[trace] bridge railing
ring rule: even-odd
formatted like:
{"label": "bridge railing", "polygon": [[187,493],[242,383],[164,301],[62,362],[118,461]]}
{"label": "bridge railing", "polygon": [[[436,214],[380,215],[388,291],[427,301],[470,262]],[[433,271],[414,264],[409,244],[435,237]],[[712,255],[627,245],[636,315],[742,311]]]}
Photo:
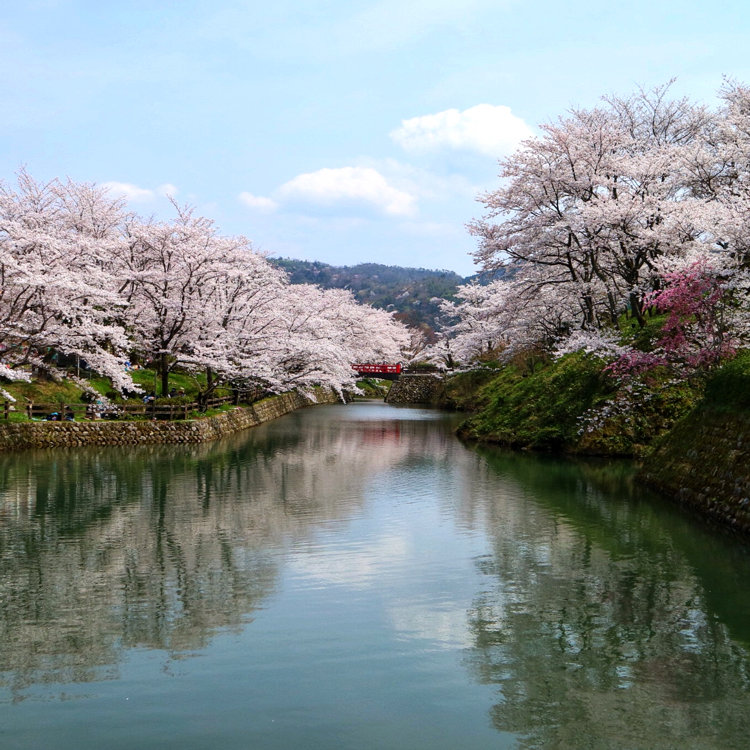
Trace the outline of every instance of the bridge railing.
{"label": "bridge railing", "polygon": [[401,363],[392,364],[390,363],[357,363],[351,365],[352,369],[356,370],[358,374],[375,375],[383,374],[388,375],[399,375],[402,371],[402,367]]}

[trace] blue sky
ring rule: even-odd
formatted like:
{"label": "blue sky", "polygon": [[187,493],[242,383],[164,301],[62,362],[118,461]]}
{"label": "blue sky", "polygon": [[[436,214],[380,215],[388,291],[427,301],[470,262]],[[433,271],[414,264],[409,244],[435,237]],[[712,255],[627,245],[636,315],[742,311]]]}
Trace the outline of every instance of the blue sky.
{"label": "blue sky", "polygon": [[711,8],[707,2],[644,0],[605,3],[496,0],[148,0],[29,0],[3,4],[0,16],[2,178],[12,182],[20,166],[42,181],[58,176],[109,185],[113,192],[127,195],[132,209],[145,216],[170,217],[167,193],[214,219],[225,234],[244,234],[268,254],[350,265],[364,261],[474,272],[465,224],[482,213],[476,194],[497,185],[497,159],[512,152],[519,140],[574,106],[594,106],[604,94],[625,94],[675,79],[674,92],[714,106],[723,75],[750,83],[750,3],[729,0]]}

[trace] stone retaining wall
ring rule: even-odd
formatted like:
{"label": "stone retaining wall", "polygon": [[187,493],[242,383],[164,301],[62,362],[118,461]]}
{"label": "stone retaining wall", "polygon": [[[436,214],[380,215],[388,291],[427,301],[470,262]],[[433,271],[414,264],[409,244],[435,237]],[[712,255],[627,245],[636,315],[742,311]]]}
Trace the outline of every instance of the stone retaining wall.
{"label": "stone retaining wall", "polygon": [[445,393],[445,385],[444,380],[441,376],[432,374],[408,374],[401,376],[394,382],[385,399],[386,403],[403,404],[417,404],[440,405],[444,399]]}
{"label": "stone retaining wall", "polygon": [[688,508],[745,534],[750,534],[750,413],[698,409],[680,422],[658,444],[654,450],[644,461],[640,474],[641,479]]}
{"label": "stone retaining wall", "polygon": [[196,420],[174,421],[140,421],[38,422],[0,423],[0,452],[34,448],[67,447],[90,445],[129,445],[152,444],[198,443],[214,440],[235,432],[270,421],[297,409],[316,403],[335,403],[341,400],[334,393],[320,390],[315,393],[315,401],[296,392],[270,397],[247,407],[239,407],[216,416]]}

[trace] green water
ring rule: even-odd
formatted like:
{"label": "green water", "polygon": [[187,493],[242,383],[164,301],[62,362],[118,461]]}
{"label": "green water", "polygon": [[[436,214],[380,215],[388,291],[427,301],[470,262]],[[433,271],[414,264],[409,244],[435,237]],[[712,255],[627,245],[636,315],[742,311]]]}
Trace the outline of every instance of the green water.
{"label": "green water", "polygon": [[466,447],[452,436],[453,417],[432,411],[364,403],[304,410],[222,442],[204,446],[38,452],[0,456],[0,748],[7,749],[374,748],[747,748],[750,739],[750,556],[746,547],[700,525],[636,486],[627,463],[580,463]]}

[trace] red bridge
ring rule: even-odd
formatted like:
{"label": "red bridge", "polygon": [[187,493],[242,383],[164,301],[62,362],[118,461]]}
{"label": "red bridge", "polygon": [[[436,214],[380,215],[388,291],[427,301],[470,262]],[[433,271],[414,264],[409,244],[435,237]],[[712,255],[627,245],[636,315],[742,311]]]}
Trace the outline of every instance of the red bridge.
{"label": "red bridge", "polygon": [[401,363],[394,364],[380,363],[360,363],[351,365],[353,369],[357,371],[358,375],[374,377],[385,379],[397,379],[402,371],[402,367]]}

